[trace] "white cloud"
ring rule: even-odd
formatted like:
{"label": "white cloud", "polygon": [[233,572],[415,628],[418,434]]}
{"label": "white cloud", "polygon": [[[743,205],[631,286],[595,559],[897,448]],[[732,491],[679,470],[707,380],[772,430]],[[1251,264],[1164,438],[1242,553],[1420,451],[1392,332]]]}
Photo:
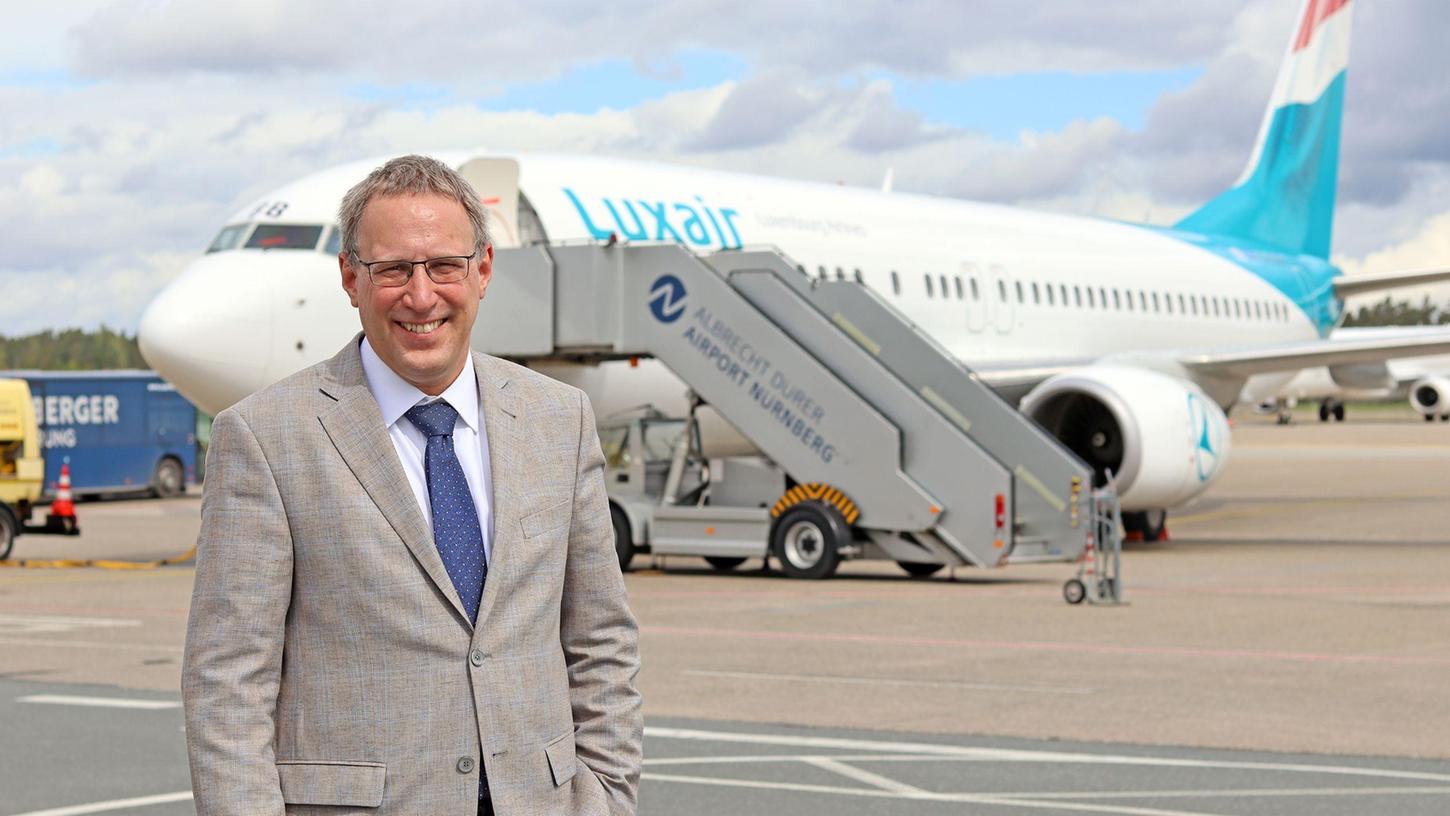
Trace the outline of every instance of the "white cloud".
{"label": "white cloud", "polygon": [[[8,334],[25,326],[109,324],[131,329],[143,303],[246,200],[325,166],[397,150],[468,148],[548,150],[626,156],[873,187],[894,166],[895,188],[1169,224],[1232,181],[1246,159],[1297,4],[1280,0],[1182,5],[1106,0],[1102,3],[915,0],[889,7],[752,2],[688,4],[567,2],[463,4],[416,0],[403,16],[376,0],[361,2],[202,4],[154,0],[112,0],[95,13],[79,4],[49,28],[35,20],[34,42],[71,42],[73,64],[93,82],[0,86],[0,239],[8,248],[0,273],[8,292],[0,316]],[[1426,220],[1450,199],[1450,86],[1422,79],[1450,73],[1450,51],[1433,43],[1441,8],[1430,0],[1358,8],[1344,142],[1343,183],[1335,246],[1352,264],[1397,263],[1374,253],[1397,245],[1419,265],[1450,264],[1427,234],[1445,224]],[[888,81],[867,79],[877,67],[922,76],[1183,66],[1203,65],[1201,80],[1160,100],[1137,133],[1105,117],[1006,141],[933,125],[898,102]],[[744,57],[749,75],[706,88],[671,93],[628,108],[550,115],[527,110],[489,112],[473,104],[515,80],[538,80],[599,59],[624,57],[655,68],[691,48],[720,48]],[[425,107],[395,108],[346,93],[355,82],[394,85],[411,81],[441,82],[461,90]],[[33,291],[36,279],[53,281],[52,290]],[[376,48],[396,44],[397,58]]]}

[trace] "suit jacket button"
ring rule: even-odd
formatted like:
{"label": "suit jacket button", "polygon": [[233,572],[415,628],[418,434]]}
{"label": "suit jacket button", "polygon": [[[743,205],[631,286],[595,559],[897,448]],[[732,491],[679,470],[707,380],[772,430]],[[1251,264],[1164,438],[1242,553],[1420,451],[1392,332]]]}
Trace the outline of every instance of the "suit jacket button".
{"label": "suit jacket button", "polygon": [[456,767],[459,773],[466,774],[472,773],[475,767],[475,761],[472,757],[464,756],[457,761]]}
{"label": "suit jacket button", "polygon": [[476,667],[482,665],[485,659],[484,653],[478,649],[473,649],[470,654],[470,661],[472,665]]}

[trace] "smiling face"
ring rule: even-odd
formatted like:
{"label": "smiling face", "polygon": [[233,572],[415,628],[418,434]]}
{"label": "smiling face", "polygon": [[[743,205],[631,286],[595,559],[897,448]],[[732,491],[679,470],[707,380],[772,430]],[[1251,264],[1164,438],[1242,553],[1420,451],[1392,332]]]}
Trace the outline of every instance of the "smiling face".
{"label": "smiling face", "polygon": [[[469,273],[462,281],[435,284],[419,264],[405,285],[393,288],[374,285],[362,264],[354,264],[345,252],[339,255],[343,286],[359,313],[364,333],[375,352],[396,374],[428,395],[439,395],[460,375],[469,353],[472,326],[491,275],[492,245],[470,263]],[[449,197],[429,194],[375,197],[367,203],[358,226],[357,249],[362,260],[422,260],[440,257],[468,255],[474,251],[474,233],[463,206]]]}

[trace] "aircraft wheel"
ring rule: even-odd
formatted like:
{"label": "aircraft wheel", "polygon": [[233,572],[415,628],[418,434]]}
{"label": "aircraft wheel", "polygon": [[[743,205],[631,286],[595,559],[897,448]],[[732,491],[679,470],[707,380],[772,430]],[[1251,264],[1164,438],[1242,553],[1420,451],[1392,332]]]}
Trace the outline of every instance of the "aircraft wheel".
{"label": "aircraft wheel", "polygon": [[1425,422],[1434,422],[1436,418],[1434,414],[1428,414],[1423,417]]}
{"label": "aircraft wheel", "polygon": [[615,547],[621,571],[627,572],[634,554],[634,546],[631,540],[630,528],[627,516],[617,507],[611,504],[610,508],[611,518],[615,541]]}
{"label": "aircraft wheel", "polygon": [[807,579],[824,579],[834,574],[840,562],[840,550],[849,540],[849,527],[836,507],[815,501],[808,501],[795,505],[777,520],[771,533],[771,547],[787,577]]}
{"label": "aircraft wheel", "polygon": [[747,559],[743,557],[706,556],[705,559],[714,569],[721,571],[730,571],[735,569],[742,565]]}
{"label": "aircraft wheel", "polygon": [[1440,418],[1442,422],[1450,421],[1450,414],[1441,414]]}
{"label": "aircraft wheel", "polygon": [[1338,422],[1344,422],[1346,410],[1343,403],[1336,403],[1331,410],[1335,421]]}
{"label": "aircraft wheel", "polygon": [[1328,422],[1330,417],[1330,408],[1327,402],[1321,402],[1318,413],[1319,415],[1319,421],[1324,422]]}
{"label": "aircraft wheel", "polygon": [[898,561],[898,566],[912,577],[928,577],[940,571],[945,565],[927,563]]}
{"label": "aircraft wheel", "polygon": [[1145,511],[1123,512],[1122,517],[1125,532],[1140,534],[1138,540],[1151,543],[1166,540],[1166,510]]}
{"label": "aircraft wheel", "polygon": [[1081,604],[1086,597],[1086,588],[1083,582],[1078,579],[1074,578],[1068,580],[1063,587],[1063,596],[1067,603],[1074,605]]}

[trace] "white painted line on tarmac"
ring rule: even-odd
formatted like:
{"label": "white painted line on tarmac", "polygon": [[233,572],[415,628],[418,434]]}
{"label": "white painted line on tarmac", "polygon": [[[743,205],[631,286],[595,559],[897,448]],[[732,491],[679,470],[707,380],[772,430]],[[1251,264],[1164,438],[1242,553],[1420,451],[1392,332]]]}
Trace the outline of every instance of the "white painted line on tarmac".
{"label": "white painted line on tarmac", "polygon": [[111,642],[67,639],[63,640],[56,640],[0,637],[0,645],[28,645],[61,648],[105,649],[122,651],[183,653],[185,647],[169,645],[157,645],[129,642]]}
{"label": "white painted line on tarmac", "polygon": [[948,688],[974,690],[1085,695],[1095,693],[1095,689],[1084,687],[1063,687],[1017,684],[996,684],[955,681],[940,681],[852,676],[767,673],[703,670],[686,670],[681,673],[688,675],[751,680],[806,681],[848,684]]}
{"label": "white painted line on tarmac", "polygon": [[694,741],[757,744],[897,754],[934,755],[945,758],[1002,762],[1047,763],[1067,763],[1245,770],[1384,778],[1450,783],[1450,774],[1366,767],[1296,763],[1211,760],[1186,758],[982,748],[940,744],[733,732],[723,732],[646,726],[645,737]]}
{"label": "white painted line on tarmac", "polygon": [[909,795],[927,794],[926,790],[878,774],[843,763],[832,758],[822,757],[809,757],[801,760],[815,767],[847,777],[882,790]]}
{"label": "white painted line on tarmac", "polygon": [[141,626],[141,620],[131,619],[30,615],[7,613],[0,612],[0,630],[10,634],[59,633],[92,629],[128,628]]}
{"label": "white painted line on tarmac", "polygon": [[784,791],[926,801],[975,804],[1008,807],[1115,814],[1122,816],[1220,816],[1213,813],[1059,801],[1037,801],[1025,798],[1010,798],[979,794],[922,792],[913,794],[900,793],[883,790],[794,783],[650,773],[644,773],[641,779],[658,782],[670,782]]}
{"label": "white painted line on tarmac", "polygon": [[85,814],[101,813],[192,800],[192,791],[170,793],[124,799],[119,799],[58,808],[15,814],[15,816],[81,816]]}
{"label": "white painted line on tarmac", "polygon": [[90,707],[104,707],[130,709],[159,710],[180,708],[182,704],[178,701],[137,699],[45,694],[39,694],[16,698],[16,702],[38,704],[68,705]]}

